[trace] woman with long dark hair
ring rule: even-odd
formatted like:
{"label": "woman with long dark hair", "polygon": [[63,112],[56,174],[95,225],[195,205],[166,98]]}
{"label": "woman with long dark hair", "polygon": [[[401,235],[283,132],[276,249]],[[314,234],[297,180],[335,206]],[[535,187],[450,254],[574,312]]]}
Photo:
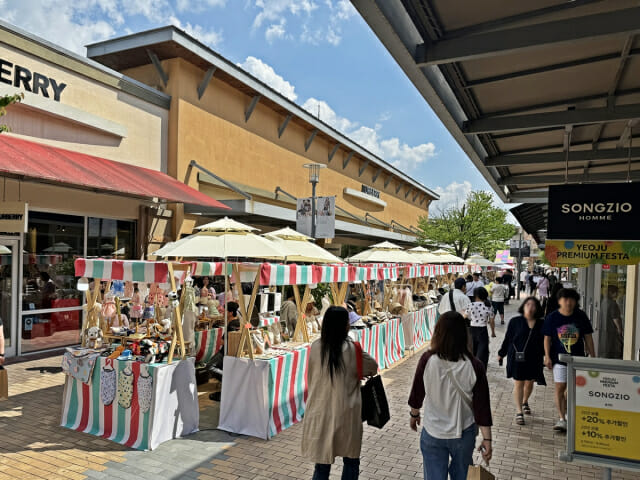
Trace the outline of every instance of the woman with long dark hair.
{"label": "woman with long dark hair", "polygon": [[528,402],[533,391],[534,381],[541,385],[546,385],[543,369],[544,349],[544,337],[542,333],[543,322],[542,317],[543,309],[537,297],[532,296],[525,299],[518,311],[520,315],[515,317],[510,320],[502,345],[498,353],[498,358],[501,365],[504,358],[507,357],[507,378],[514,378],[513,398],[516,405],[516,424],[525,425],[524,415],[531,415],[531,410]]}
{"label": "woman with long dark hair", "polygon": [[[308,377],[308,397],[303,425],[302,454],[316,464],[313,480],[329,479],[331,465],[337,456],[343,457],[344,464],[342,476],[342,480],[350,480],[359,478],[359,461],[363,432],[361,416],[362,405],[356,358],[356,348],[348,337],[349,325],[349,314],[345,308],[334,306],[328,309],[324,316],[321,333],[321,338],[312,344],[309,356]],[[362,351],[362,375],[367,376],[374,375],[378,369],[376,360]]]}
{"label": "woman with long dark hair", "polygon": [[562,282],[556,282],[550,291],[549,297],[544,308],[544,313],[543,317],[545,318],[551,313],[559,309],[558,297],[558,292],[564,288]]}
{"label": "woman with long dark hair", "polygon": [[421,358],[418,364],[409,400],[410,412],[410,426],[415,432],[421,421],[420,416],[421,408],[424,407],[424,419],[420,442],[423,458],[424,478],[431,480],[466,480],[479,427],[483,438],[479,449],[487,463],[491,459],[492,453],[491,427],[492,423],[488,382],[483,364],[473,356],[468,347],[468,330],[464,319],[459,312],[447,312],[440,317],[436,325],[429,350]]}

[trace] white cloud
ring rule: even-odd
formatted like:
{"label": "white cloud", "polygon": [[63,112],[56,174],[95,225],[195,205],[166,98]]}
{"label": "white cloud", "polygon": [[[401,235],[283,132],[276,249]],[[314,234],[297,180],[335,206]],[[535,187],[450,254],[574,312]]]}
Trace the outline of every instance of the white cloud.
{"label": "white cloud", "polygon": [[324,122],[328,124],[337,130],[345,134],[357,127],[357,124],[343,117],[338,116],[334,110],[324,101],[316,99],[312,97],[306,100],[302,106],[305,109],[315,116],[319,117]]}
{"label": "white cloud", "polygon": [[468,181],[463,181],[461,184],[455,181],[445,187],[436,187],[434,190],[441,198],[433,203],[431,209],[435,212],[443,212],[452,207],[461,206],[465,201],[467,196],[472,190],[472,184]]}
{"label": "white cloud", "polygon": [[242,68],[280,93],[287,98],[293,101],[297,100],[297,95],[295,92],[295,87],[287,81],[281,76],[277,74],[273,68],[259,59],[249,55],[243,63],[237,64]]}
{"label": "white cloud", "polygon": [[193,25],[188,22],[183,24],[178,18],[172,16],[167,20],[172,24],[181,29],[201,42],[207,45],[215,47],[222,42],[222,31],[208,30],[199,25]]}
{"label": "white cloud", "polygon": [[194,12],[198,12],[203,11],[205,7],[224,7],[226,4],[226,0],[176,0],[176,7],[179,12],[184,12],[188,10]]}
{"label": "white cloud", "polygon": [[[314,45],[325,43],[335,46],[339,45],[342,39],[342,33],[341,24],[347,21],[355,15],[355,10],[349,0],[325,0],[321,6],[315,0],[249,0],[248,5],[256,9],[257,13],[253,22],[253,29],[258,30],[265,27],[264,33],[267,40],[271,41],[276,38],[285,38],[297,40]],[[294,31],[287,35],[278,27],[288,20]]]}
{"label": "white cloud", "polygon": [[282,18],[279,23],[270,25],[267,29],[265,33],[265,37],[268,42],[272,44],[274,40],[284,38],[286,34],[285,26],[286,22],[286,19]]}
{"label": "white cloud", "polygon": [[[142,20],[157,26],[173,23],[209,45],[217,45],[222,39],[221,32],[206,29],[201,26],[188,23],[182,23],[174,13],[172,5],[166,0],[35,0],[7,1],[1,0],[2,18],[29,32],[82,55],[86,54],[85,45],[128,33],[127,23],[133,19],[138,24]],[[200,5],[216,6],[225,4],[225,0],[193,0]],[[187,8],[191,0],[177,0],[176,8]]]}

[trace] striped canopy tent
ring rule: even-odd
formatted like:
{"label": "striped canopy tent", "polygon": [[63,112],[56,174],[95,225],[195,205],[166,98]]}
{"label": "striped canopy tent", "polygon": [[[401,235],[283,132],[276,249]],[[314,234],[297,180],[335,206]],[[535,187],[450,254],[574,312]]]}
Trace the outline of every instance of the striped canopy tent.
{"label": "striped canopy tent", "polygon": [[168,243],[153,254],[160,257],[193,258],[254,258],[266,260],[285,260],[286,252],[281,251],[275,243],[254,233],[257,229],[241,223],[227,217],[222,219],[196,228],[199,232],[176,241]]}
{"label": "striped canopy tent", "polygon": [[93,278],[101,280],[116,280],[149,283],[168,284],[170,281],[168,263],[164,262],[129,260],[93,259],[77,258],[74,263],[75,271],[75,276],[80,277]]}
{"label": "striped canopy tent", "polygon": [[286,262],[292,262],[322,263],[327,264],[340,264],[344,262],[341,259],[311,241],[312,239],[288,227],[262,235],[274,242],[280,250],[286,253]]}
{"label": "striped canopy tent", "polygon": [[436,255],[435,255],[427,249],[423,247],[419,246],[408,250],[411,255],[415,257],[418,262],[425,264],[436,264],[440,263],[440,258]]}
{"label": "striped canopy tent", "polygon": [[262,286],[271,285],[309,285],[321,283],[341,283],[345,282],[352,283],[364,281],[381,280],[396,278],[398,273],[398,267],[380,267],[373,265],[362,266],[350,265],[320,265],[274,264],[266,263],[262,265],[260,282]]}
{"label": "striped canopy tent", "polygon": [[463,259],[452,254],[443,249],[439,249],[432,252],[432,254],[436,256],[438,261],[432,263],[451,264],[459,264],[464,263],[464,259]]}
{"label": "striped canopy tent", "polygon": [[416,263],[416,258],[415,258],[400,247],[390,242],[385,241],[381,243],[374,245],[368,249],[353,256],[348,259],[349,263],[389,263],[412,264]]}

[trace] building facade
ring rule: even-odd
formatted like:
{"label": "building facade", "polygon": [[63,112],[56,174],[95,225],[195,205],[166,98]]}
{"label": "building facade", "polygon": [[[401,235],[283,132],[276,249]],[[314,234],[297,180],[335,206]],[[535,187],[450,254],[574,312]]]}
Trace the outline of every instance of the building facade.
{"label": "building facade", "polygon": [[[233,215],[259,227],[264,231],[295,223],[296,199],[310,196],[311,190],[303,165],[311,162],[320,163],[328,167],[321,171],[318,196],[336,196],[336,235],[330,245],[369,245],[385,239],[406,244],[415,242],[418,218],[427,215],[429,203],[438,197],[434,192],[369,152],[302,108],[273,90],[234,64],[175,27],[166,27],[88,46],[88,57],[170,95],[172,99],[170,111],[168,154],[168,173],[231,207]],[[209,218],[220,213],[200,208],[177,208],[174,220],[176,236],[190,233],[201,215]]]}

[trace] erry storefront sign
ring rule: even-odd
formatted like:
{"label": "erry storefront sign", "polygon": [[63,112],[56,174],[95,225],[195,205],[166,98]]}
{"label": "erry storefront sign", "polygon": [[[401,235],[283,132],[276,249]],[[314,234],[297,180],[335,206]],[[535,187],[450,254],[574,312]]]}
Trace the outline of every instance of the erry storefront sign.
{"label": "erry storefront sign", "polygon": [[640,375],[575,369],[575,452],[622,459],[640,463]]}
{"label": "erry storefront sign", "polygon": [[551,266],[558,267],[582,267],[594,264],[623,265],[631,265],[640,262],[640,242],[628,241],[607,241],[585,240],[552,240],[546,239],[544,253]]}
{"label": "erry storefront sign", "polygon": [[23,232],[27,232],[28,214],[28,204],[24,202],[0,202],[0,235],[19,235]]}
{"label": "erry storefront sign", "polygon": [[605,184],[563,185],[549,186],[548,227],[547,238],[556,240],[560,239],[601,240],[640,240],[640,198],[637,184],[627,183]]}
{"label": "erry storefront sign", "polygon": [[375,189],[375,188],[362,184],[361,187],[361,192],[374,197],[375,198],[380,199],[380,191]]}
{"label": "erry storefront sign", "polygon": [[52,78],[34,71],[34,73],[28,68],[15,64],[4,59],[0,58],[0,82],[13,86],[19,89],[36,94],[41,95],[46,98],[52,98],[59,103],[62,92],[67,85]]}

